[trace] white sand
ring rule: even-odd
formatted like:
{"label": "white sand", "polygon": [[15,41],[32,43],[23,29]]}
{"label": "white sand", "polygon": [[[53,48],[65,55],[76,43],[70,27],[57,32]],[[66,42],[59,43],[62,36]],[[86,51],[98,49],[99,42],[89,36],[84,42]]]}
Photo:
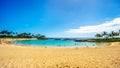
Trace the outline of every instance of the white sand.
{"label": "white sand", "polygon": [[[53,48],[47,47],[49,48],[42,47],[38,47],[22,46],[18,46],[11,44],[7,44],[2,42],[2,44],[0,44],[0,68],[120,68],[120,43],[118,42],[110,44],[112,46],[104,46],[93,48],[61,48]],[[8,40],[7,38],[7,41],[11,41],[10,39]],[[6,42],[6,40],[3,41]]]}

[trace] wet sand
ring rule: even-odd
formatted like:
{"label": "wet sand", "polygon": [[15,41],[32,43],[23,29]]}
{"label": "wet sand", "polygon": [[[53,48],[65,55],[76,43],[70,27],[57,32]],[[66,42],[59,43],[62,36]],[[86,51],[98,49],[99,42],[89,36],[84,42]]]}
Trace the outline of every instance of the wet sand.
{"label": "wet sand", "polygon": [[4,40],[4,44],[2,40],[0,44],[0,68],[120,68],[120,43],[118,42],[110,43],[109,46],[102,46],[91,48],[92,47],[78,48],[63,48],[57,47],[59,48],[49,47],[38,47],[22,46],[18,46],[13,44],[5,43],[7,41],[13,41],[10,39],[6,39],[8,40]]}

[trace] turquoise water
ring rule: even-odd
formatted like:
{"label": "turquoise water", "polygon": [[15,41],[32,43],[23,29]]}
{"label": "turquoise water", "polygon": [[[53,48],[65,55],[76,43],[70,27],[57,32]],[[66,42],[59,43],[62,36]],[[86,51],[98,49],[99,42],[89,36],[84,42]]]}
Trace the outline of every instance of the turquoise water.
{"label": "turquoise water", "polygon": [[14,44],[26,45],[33,46],[44,46],[57,47],[75,47],[88,46],[95,46],[98,44],[94,42],[76,42],[72,40],[16,40],[18,41],[14,41]]}

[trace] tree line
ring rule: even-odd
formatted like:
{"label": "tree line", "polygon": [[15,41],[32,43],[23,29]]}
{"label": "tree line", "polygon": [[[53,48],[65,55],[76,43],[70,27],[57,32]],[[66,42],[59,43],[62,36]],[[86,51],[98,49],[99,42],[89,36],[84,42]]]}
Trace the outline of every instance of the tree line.
{"label": "tree line", "polygon": [[45,36],[40,34],[36,34],[24,32],[22,33],[14,32],[6,30],[2,30],[1,32],[0,30],[0,38],[32,38],[43,39],[47,38]]}
{"label": "tree line", "polygon": [[95,36],[95,37],[100,38],[107,38],[105,39],[110,38],[112,38],[120,36],[120,30],[118,31],[113,31],[109,32],[109,33],[105,31],[101,33],[97,33]]}

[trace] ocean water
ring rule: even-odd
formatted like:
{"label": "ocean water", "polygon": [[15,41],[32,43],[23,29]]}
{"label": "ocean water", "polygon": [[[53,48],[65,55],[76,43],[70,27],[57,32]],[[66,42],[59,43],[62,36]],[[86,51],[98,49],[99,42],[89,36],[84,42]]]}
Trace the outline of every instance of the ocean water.
{"label": "ocean water", "polygon": [[78,47],[91,46],[97,46],[97,43],[93,42],[76,42],[73,40],[54,40],[51,39],[47,40],[19,40],[12,42],[15,44],[25,45],[34,46],[42,46],[55,47]]}

